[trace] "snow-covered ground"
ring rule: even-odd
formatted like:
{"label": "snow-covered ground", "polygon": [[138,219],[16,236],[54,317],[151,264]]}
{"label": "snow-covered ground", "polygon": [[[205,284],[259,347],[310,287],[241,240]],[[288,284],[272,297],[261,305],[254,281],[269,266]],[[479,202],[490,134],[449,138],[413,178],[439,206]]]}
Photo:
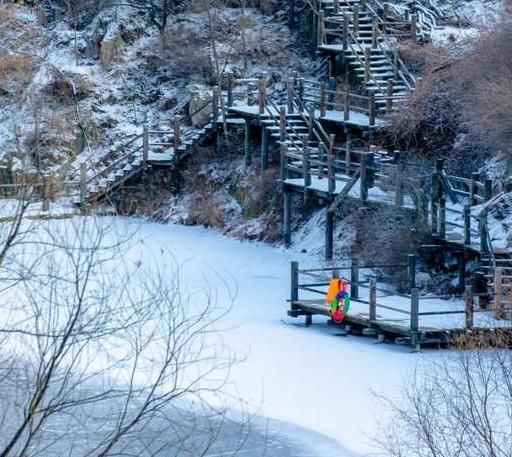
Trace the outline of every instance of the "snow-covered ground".
{"label": "snow-covered ground", "polygon": [[[287,301],[289,294],[289,261],[298,260],[305,265],[318,265],[318,257],[252,242],[242,242],[224,237],[212,231],[196,227],[143,223],[136,230],[142,241],[136,248],[146,255],[168,249],[181,266],[181,285],[190,292],[192,297],[205,287],[213,287],[219,303],[227,303],[231,292],[237,290],[233,308],[222,322],[224,342],[246,359],[232,368],[228,390],[263,415],[307,428],[337,441],[346,451],[339,450],[341,456],[367,455],[372,449],[379,422],[386,420],[386,413],[377,395],[397,397],[403,381],[421,360],[439,356],[439,352],[426,351],[419,354],[410,354],[407,348],[393,345],[376,345],[374,339],[337,336],[339,330],[326,326],[326,318],[315,318],[313,327],[305,328],[302,323],[286,317]],[[330,455],[320,448],[329,444],[315,434],[314,443],[308,443],[319,447],[318,455]],[[136,222],[125,219],[117,223],[133,226]],[[136,251],[129,255],[139,256]]]}

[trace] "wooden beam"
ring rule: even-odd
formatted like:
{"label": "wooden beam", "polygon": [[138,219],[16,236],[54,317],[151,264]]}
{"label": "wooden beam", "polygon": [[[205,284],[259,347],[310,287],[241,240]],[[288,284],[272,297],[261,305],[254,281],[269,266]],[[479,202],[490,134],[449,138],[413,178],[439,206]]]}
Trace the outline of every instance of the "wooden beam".
{"label": "wooden beam", "polygon": [[334,232],[334,219],[335,215],[334,212],[327,209],[326,214],[325,240],[325,260],[332,260],[333,256]]}
{"label": "wooden beam", "polygon": [[371,278],[369,282],[369,320],[371,321],[375,321],[376,319],[376,308],[377,304],[376,299],[376,280],[375,278]]}
{"label": "wooden beam", "polygon": [[250,167],[252,160],[250,146],[250,122],[247,118],[245,121],[244,130],[244,164],[246,168]]}
{"label": "wooden beam", "polygon": [[465,316],[466,330],[470,331],[473,329],[474,321],[474,306],[473,293],[472,286],[468,283],[465,287]]}
{"label": "wooden beam", "polygon": [[351,257],[351,267],[350,292],[351,298],[355,299],[359,299],[359,259],[356,257]]}
{"label": "wooden beam", "polygon": [[[291,194],[289,190],[285,186],[283,194],[283,208],[284,212],[283,219],[283,233],[284,243],[286,248],[290,247],[291,241],[291,213],[292,209],[291,200]],[[292,300],[294,299],[293,292],[293,285],[292,288]],[[297,296],[294,300],[298,299],[298,294]]]}

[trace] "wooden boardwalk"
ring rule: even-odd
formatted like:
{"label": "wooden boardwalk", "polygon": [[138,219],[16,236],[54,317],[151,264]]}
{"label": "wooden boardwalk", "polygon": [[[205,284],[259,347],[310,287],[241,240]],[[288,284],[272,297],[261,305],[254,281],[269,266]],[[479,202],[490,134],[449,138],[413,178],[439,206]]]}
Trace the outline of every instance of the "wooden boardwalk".
{"label": "wooden boardwalk", "polygon": [[[452,343],[458,335],[470,333],[491,332],[496,330],[512,332],[512,321],[503,319],[494,303],[483,308],[479,299],[484,294],[474,294],[471,285],[461,286],[463,291],[460,295],[444,296],[420,295],[416,287],[415,274],[416,269],[415,256],[411,254],[403,264],[391,265],[363,265],[353,258],[350,266],[309,269],[300,269],[297,262],[291,263],[291,287],[289,316],[294,317],[305,316],[306,325],[311,325],[313,315],[330,317],[330,305],[323,300],[331,278],[346,275],[345,280],[350,284],[351,307],[342,324],[353,332],[371,336],[377,336],[381,342],[388,341],[409,345],[415,350],[419,350],[422,345],[440,345]],[[388,270],[402,275],[408,294],[398,294],[395,290],[379,285],[372,273],[375,269]]]}

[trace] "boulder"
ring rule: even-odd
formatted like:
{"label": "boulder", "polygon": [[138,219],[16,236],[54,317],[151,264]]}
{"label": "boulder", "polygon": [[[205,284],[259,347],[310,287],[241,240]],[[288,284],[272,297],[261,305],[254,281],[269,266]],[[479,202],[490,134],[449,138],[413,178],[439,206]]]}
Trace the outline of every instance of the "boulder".
{"label": "boulder", "polygon": [[195,84],[185,87],[190,98],[188,115],[191,116],[191,122],[193,126],[201,126],[207,123],[212,113],[212,92],[208,86]]}

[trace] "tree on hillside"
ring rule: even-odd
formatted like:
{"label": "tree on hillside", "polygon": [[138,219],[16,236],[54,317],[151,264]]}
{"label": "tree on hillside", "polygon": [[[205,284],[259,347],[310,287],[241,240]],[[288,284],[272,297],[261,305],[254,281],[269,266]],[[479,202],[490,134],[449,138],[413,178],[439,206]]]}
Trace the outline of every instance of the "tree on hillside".
{"label": "tree on hillside", "polygon": [[[213,446],[226,419],[224,406],[208,406],[207,397],[223,398],[221,391],[234,358],[224,348],[214,327],[227,308],[218,306],[208,290],[193,299],[185,294],[180,286],[179,268],[165,251],[149,256],[146,248],[138,248],[131,233],[118,230],[118,226],[106,219],[86,218],[36,223],[25,220],[25,202],[17,206],[11,222],[0,227],[0,457],[35,455],[101,456],[114,455],[151,456],[155,455],[200,456]],[[240,428],[237,443],[232,443],[235,449],[243,442],[244,429]]]}

